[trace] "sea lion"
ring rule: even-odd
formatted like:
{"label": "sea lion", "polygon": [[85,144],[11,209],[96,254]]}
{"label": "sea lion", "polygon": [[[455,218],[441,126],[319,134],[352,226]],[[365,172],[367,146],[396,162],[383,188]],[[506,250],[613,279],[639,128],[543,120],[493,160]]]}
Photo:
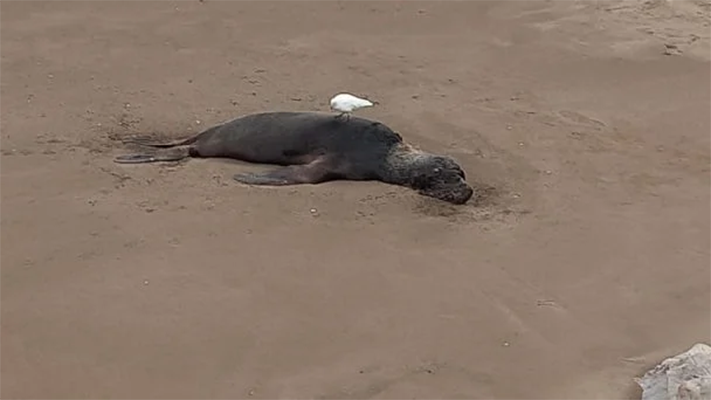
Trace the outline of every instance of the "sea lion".
{"label": "sea lion", "polygon": [[465,204],[475,192],[467,183],[465,173],[452,158],[423,152],[404,142],[401,136],[382,123],[354,116],[346,120],[330,114],[307,112],[266,112],[243,116],[209,128],[193,137],[168,143],[151,143],[139,140],[131,140],[126,142],[157,148],[172,149],[158,154],[129,154],[116,157],[113,161],[123,164],[181,160],[190,157],[213,157],[228,158],[255,163],[275,164],[281,167],[265,173],[235,174],[233,179],[244,184],[277,186],[301,184],[316,184],[333,180],[375,180],[411,188],[423,195],[455,204]]}

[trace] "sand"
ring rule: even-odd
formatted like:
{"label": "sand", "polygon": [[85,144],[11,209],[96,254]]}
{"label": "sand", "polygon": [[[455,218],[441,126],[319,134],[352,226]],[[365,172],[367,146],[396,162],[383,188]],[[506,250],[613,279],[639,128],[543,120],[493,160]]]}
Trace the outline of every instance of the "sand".
{"label": "sand", "polygon": [[[710,338],[710,270],[710,7],[707,1],[300,2],[195,1],[171,2],[1,2],[2,398],[640,398],[634,379],[665,358]],[[458,207],[427,199],[407,189],[374,182],[341,182],[285,188],[246,187],[231,181],[232,174],[266,167],[220,160],[190,160],[180,164],[118,165],[111,158],[127,151],[116,139],[140,134],[177,139],[243,114],[271,110],[328,110],[328,98],[344,90],[380,103],[357,114],[387,123],[419,148],[456,157],[484,195],[482,202]]]}

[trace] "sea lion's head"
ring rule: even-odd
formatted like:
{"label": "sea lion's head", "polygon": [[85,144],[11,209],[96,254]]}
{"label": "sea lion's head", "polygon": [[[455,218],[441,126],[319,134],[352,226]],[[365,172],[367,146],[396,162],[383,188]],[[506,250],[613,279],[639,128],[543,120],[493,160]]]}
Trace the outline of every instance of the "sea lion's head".
{"label": "sea lion's head", "polygon": [[463,170],[453,159],[443,156],[425,154],[421,154],[412,165],[413,170],[411,172],[412,185],[420,194],[438,199],[455,204],[464,204],[473,196],[474,192],[473,188],[466,182],[466,176]]}

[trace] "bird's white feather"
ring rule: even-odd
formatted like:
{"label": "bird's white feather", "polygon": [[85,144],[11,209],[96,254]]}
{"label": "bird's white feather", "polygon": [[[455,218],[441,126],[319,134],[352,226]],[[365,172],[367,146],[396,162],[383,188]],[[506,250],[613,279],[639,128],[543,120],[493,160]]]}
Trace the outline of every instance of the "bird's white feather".
{"label": "bird's white feather", "polygon": [[366,99],[359,98],[350,94],[346,93],[342,93],[333,97],[330,101],[330,105],[333,110],[342,112],[349,113],[356,110],[361,108],[373,106],[373,103]]}

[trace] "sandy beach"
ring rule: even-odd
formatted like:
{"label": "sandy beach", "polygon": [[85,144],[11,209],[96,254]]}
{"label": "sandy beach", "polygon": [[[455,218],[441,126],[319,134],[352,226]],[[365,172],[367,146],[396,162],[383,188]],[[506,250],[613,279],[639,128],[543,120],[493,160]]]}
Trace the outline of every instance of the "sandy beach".
{"label": "sandy beach", "polygon": [[[633,380],[661,360],[711,338],[710,204],[711,6],[708,1],[674,1],[265,2],[197,1],[3,1],[0,19],[1,147],[1,394],[3,398],[242,399],[306,398],[325,399],[551,399],[638,399],[640,392]],[[179,139],[238,116],[266,110],[328,111],[328,98],[344,90],[379,102],[357,115],[383,122],[423,150],[455,157],[482,195],[481,202],[455,206],[424,197],[411,190],[376,182],[342,182],[286,187],[249,187],[232,181],[232,174],[269,167],[217,159],[192,159],[181,163],[118,165],[111,159],[128,151],[119,140],[136,134]]]}

